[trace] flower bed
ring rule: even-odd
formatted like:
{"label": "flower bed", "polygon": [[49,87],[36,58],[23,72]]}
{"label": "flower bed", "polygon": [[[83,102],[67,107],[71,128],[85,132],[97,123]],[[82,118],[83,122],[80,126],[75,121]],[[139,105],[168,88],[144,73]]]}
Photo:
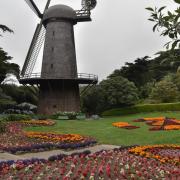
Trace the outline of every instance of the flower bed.
{"label": "flower bed", "polygon": [[85,138],[77,134],[59,134],[51,133],[35,132],[25,132],[25,135],[30,138],[32,138],[43,139],[44,141],[57,142],[76,142],[81,141]]}
{"label": "flower bed", "polygon": [[77,134],[57,134],[51,133],[31,132],[26,132],[22,130],[23,124],[18,122],[12,122],[14,123],[10,123],[6,126],[8,126],[7,131],[0,136],[0,150],[1,150],[12,153],[13,154],[29,152],[36,152],[49,150],[54,149],[65,149],[63,150],[71,149],[75,149],[95,145],[93,144],[97,143],[95,139],[88,137],[81,136]]}
{"label": "flower bed", "polygon": [[90,154],[90,152],[86,152],[78,154],[74,154],[70,156],[65,155],[61,155],[50,157],[48,161],[39,160],[29,161],[8,162],[0,163],[0,179],[60,179],[64,180],[77,179],[88,179],[92,180],[99,179],[106,179],[110,180],[119,179],[177,179],[180,177],[180,166],[177,164],[169,164],[169,162],[163,163],[155,159],[149,158],[142,156],[138,156],[131,153],[126,149],[120,149],[117,149]]}
{"label": "flower bed", "polygon": [[133,120],[133,122],[146,122],[147,125],[154,126],[148,130],[150,130],[152,131],[153,130],[180,130],[180,120],[176,120],[175,118],[159,117],[154,117],[156,118],[145,118]]}
{"label": "flower bed", "polygon": [[158,160],[163,163],[167,163],[178,164],[180,165],[180,146],[178,145],[152,145],[147,146],[140,146],[132,148],[128,151],[131,153],[148,158],[153,158]]}
{"label": "flower bed", "polygon": [[25,125],[38,126],[51,126],[55,124],[55,121],[51,120],[23,120],[19,122],[23,124]]}
{"label": "flower bed", "polygon": [[133,129],[140,128],[138,126],[134,126],[129,124],[130,123],[124,122],[115,122],[117,123],[113,123],[111,124],[115,127],[127,129]]}

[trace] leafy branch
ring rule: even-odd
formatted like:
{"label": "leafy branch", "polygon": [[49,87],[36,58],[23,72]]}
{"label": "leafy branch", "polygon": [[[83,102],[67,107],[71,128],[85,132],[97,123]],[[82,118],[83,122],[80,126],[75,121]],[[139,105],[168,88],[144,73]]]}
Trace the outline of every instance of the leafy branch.
{"label": "leafy branch", "polygon": [[[1,24],[0,25],[0,30],[3,30],[1,31],[6,32],[13,33],[13,30],[12,30],[6,26]],[[1,33],[0,36],[2,36]]]}
{"label": "leafy branch", "polygon": [[[168,42],[164,45],[168,50],[170,46],[172,48],[170,49],[180,48],[180,7],[179,7],[173,12],[167,11],[167,13],[162,13],[164,12],[162,11],[166,9],[166,5],[158,9],[156,6],[154,9],[150,7],[147,7],[146,9],[151,12],[150,18],[147,20],[154,22],[155,24],[153,27],[153,32],[158,31],[158,32],[161,31],[161,36],[167,36],[172,40]],[[180,4],[180,0],[173,0],[177,3]]]}

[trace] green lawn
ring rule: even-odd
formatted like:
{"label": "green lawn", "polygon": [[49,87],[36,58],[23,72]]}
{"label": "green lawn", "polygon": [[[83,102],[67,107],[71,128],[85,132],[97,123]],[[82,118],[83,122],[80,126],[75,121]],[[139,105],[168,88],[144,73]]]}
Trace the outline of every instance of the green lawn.
{"label": "green lawn", "polygon": [[[156,144],[180,144],[180,131],[148,131],[149,126],[142,122],[135,123],[131,121],[138,118],[149,117],[160,117],[158,116],[174,117],[180,120],[180,112],[157,112],[155,113],[144,113],[126,116],[116,117],[112,117],[104,118],[97,120],[58,120],[56,125],[48,127],[29,127],[25,130],[38,131],[42,131],[60,133],[75,133],[88,136],[91,136],[97,139],[99,143],[107,144],[122,145],[132,145],[139,144],[137,145]],[[140,129],[129,130],[113,127],[112,124],[113,122],[117,122],[122,121],[129,122],[133,125],[140,126]]]}

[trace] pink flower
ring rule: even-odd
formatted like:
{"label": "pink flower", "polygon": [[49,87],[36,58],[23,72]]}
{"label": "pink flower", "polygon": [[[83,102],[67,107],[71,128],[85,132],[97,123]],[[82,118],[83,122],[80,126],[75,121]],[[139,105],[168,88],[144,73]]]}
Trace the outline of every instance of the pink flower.
{"label": "pink flower", "polygon": [[107,164],[106,169],[106,173],[108,177],[111,177],[111,171],[110,164]]}

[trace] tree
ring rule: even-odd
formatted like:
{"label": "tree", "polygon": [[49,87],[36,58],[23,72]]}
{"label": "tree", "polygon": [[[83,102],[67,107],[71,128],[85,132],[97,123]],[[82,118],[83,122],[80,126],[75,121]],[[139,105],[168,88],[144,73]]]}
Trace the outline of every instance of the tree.
{"label": "tree", "polygon": [[13,58],[10,56],[8,56],[7,52],[5,52],[1,47],[0,50],[0,85],[6,77],[6,74],[13,74],[18,78],[19,78],[20,70],[20,69],[19,65],[18,65],[14,63],[9,63],[9,61]]}
{"label": "tree", "polygon": [[170,70],[171,69],[173,72],[177,72],[177,71],[180,66],[180,49],[173,49],[175,50],[162,51],[155,54],[159,54],[161,58],[160,66],[168,66]]}
{"label": "tree", "polygon": [[[18,79],[19,78],[20,70],[20,69],[19,65],[18,65],[14,63],[9,63],[9,62],[12,58],[10,55],[9,57],[7,52],[5,52],[0,46],[0,85],[6,77],[6,74],[11,74],[15,75]],[[2,30],[4,32],[8,32],[12,33],[13,31],[11,29],[4,25],[0,24],[0,30]],[[0,36],[2,36],[1,33]]]}
{"label": "tree", "polygon": [[105,96],[103,92],[103,89],[98,85],[94,87],[89,90],[84,94],[81,97],[81,107],[82,111],[88,113],[89,115],[94,114],[98,114],[104,110],[106,109],[107,105],[106,101],[105,100]]}
{"label": "tree", "polygon": [[[151,12],[151,16],[150,16],[149,20],[155,23],[153,30],[154,32],[157,31],[161,30],[161,35],[163,36],[167,36],[172,40],[168,42],[165,45],[167,49],[171,46],[172,49],[177,48],[175,47],[179,48],[180,46],[180,11],[180,7],[178,7],[174,12],[168,11],[166,12],[168,13],[163,13],[163,11],[166,7],[165,6],[160,8],[155,7],[154,9],[150,7],[146,8],[148,10]],[[180,4],[180,1],[178,0],[173,0],[177,3]]]}
{"label": "tree", "polygon": [[152,90],[151,94],[150,95],[150,99],[156,100],[155,101],[155,102],[162,103],[174,102],[178,100],[179,96],[179,92],[177,87],[172,81],[170,78],[171,77],[167,77],[162,80],[156,83],[155,86]]}
{"label": "tree", "polygon": [[128,79],[129,81],[134,82],[134,83],[138,88],[144,85],[149,81],[151,80],[151,72],[149,71],[149,67],[150,63],[149,58],[150,57],[146,56],[142,58],[138,58],[133,62],[135,63],[130,63],[126,62],[124,66],[119,70],[115,70],[109,77],[109,78],[114,77],[121,76]]}
{"label": "tree", "polygon": [[95,87],[91,89],[85,94],[81,97],[82,107],[82,109],[86,112],[90,114],[98,114],[108,109],[119,107],[129,106],[135,104],[138,100],[138,91],[133,82],[131,82],[124,78],[120,76],[115,77],[109,78],[100,82],[100,84]]}
{"label": "tree", "polygon": [[132,105],[136,103],[138,99],[138,91],[136,87],[133,82],[128,81],[128,79],[118,76],[119,77],[114,77],[103,80],[100,84],[100,86],[104,91],[105,98],[108,108],[119,107],[127,106]]}
{"label": "tree", "polygon": [[1,87],[3,91],[6,95],[11,97],[13,101],[15,101],[19,104],[25,102],[26,102],[36,105],[38,101],[38,96],[39,92],[38,88],[30,86],[19,86],[7,84],[3,84],[2,86],[1,84]]}

